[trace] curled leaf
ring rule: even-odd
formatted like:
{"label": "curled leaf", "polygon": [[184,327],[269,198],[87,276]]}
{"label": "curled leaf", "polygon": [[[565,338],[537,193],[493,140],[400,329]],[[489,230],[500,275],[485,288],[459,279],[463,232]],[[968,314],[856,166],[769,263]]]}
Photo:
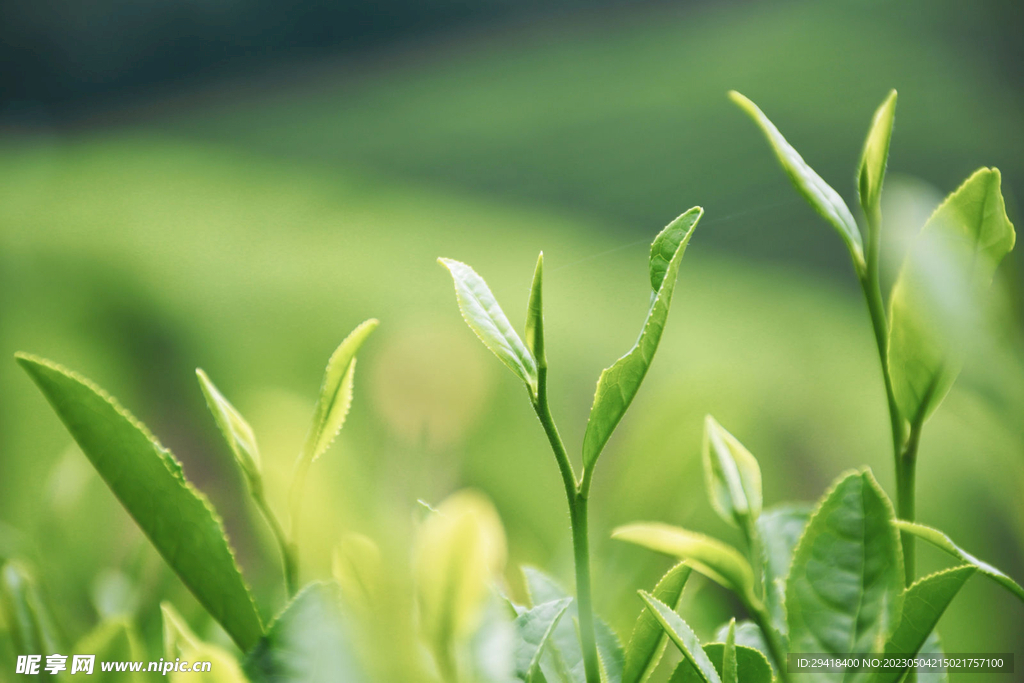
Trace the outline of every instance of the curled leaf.
{"label": "curled leaf", "polygon": [[703,449],[703,459],[707,490],[713,507],[724,521],[749,533],[753,530],[762,508],[761,473],[756,459],[737,439],[710,416],[706,416]]}

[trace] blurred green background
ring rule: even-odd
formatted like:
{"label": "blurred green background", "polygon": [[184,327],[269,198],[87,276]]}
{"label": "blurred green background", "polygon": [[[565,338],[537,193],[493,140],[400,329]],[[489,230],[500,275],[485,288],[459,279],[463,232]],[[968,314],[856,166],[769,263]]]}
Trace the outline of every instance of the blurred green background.
{"label": "blurred green background", "polygon": [[[868,464],[891,493],[893,478],[884,394],[866,311],[841,242],[791,189],[759,135],[724,96],[732,88],[754,98],[816,170],[855,206],[853,173],[872,112],[891,87],[901,92],[885,190],[890,280],[907,239],[923,222],[921,196],[937,201],[981,165],[1001,168],[1010,219],[1021,227],[1017,201],[1024,195],[1024,107],[1021,5],[1013,1],[588,3],[386,3],[375,9],[343,3],[319,14],[300,2],[289,10],[264,3],[97,3],[88,11],[52,1],[5,5],[0,34],[6,86],[0,93],[0,358],[27,349],[77,369],[117,396],[163,440],[221,512],[243,568],[270,616],[282,602],[276,553],[208,413],[193,374],[200,365],[253,424],[273,480],[272,503],[284,512],[284,483],[304,435],[326,358],[352,327],[371,315],[383,323],[361,355],[350,422],[311,480],[304,522],[306,578],[329,576],[329,551],[344,532],[366,533],[385,546],[395,576],[403,576],[418,498],[432,503],[465,486],[479,488],[494,500],[510,538],[509,582],[518,591],[518,564],[540,564],[571,583],[569,524],[556,467],[521,389],[464,326],[438,255],[473,263],[519,325],[537,252],[545,250],[548,341],[553,407],[571,452],[578,453],[597,375],[633,343],[647,307],[646,254],[651,237],[675,215],[698,203],[707,213],[686,256],[666,336],[647,382],[602,459],[594,484],[591,527],[598,609],[625,637],[639,604],[634,592],[653,583],[670,561],[607,539],[613,525],[641,519],[663,520],[737,541],[706,503],[698,457],[703,416],[711,412],[760,458],[767,502],[814,500],[841,470]],[[157,643],[160,599],[170,598],[199,625],[202,612],[143,539],[14,361],[0,363],[0,555],[30,558],[69,638],[83,634],[106,609],[137,612],[146,638]],[[1024,576],[1024,356],[1020,249],[1005,261],[995,285],[1002,312],[1000,331],[971,363],[924,433],[918,480],[918,516],[1018,578]],[[1024,610],[988,582],[974,580],[939,625],[948,652],[1013,651],[1024,637]],[[737,607],[726,593],[706,583],[694,591],[683,613],[705,637]],[[945,559],[923,548],[922,571],[944,567]]]}

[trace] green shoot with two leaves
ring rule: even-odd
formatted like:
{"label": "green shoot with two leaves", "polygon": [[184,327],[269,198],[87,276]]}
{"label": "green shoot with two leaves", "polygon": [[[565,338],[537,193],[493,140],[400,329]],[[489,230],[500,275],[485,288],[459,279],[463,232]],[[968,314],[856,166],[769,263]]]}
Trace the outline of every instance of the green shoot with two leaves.
{"label": "green shoot with two leaves", "polygon": [[562,477],[570,512],[576,574],[576,606],[586,683],[601,683],[600,661],[591,597],[587,506],[595,465],[603,449],[637,393],[650,365],[663,333],[682,257],[703,211],[700,207],[694,207],[675,219],[657,235],[651,247],[649,269],[652,298],[641,333],[630,351],[600,374],[583,442],[582,473],[577,477],[551,414],[548,401],[542,289],[543,273],[543,253],[538,259],[528,303],[524,342],[516,332],[484,280],[469,265],[449,259],[439,259],[453,277],[458,304],[464,319],[481,340],[524,384],[530,401],[547,435]]}

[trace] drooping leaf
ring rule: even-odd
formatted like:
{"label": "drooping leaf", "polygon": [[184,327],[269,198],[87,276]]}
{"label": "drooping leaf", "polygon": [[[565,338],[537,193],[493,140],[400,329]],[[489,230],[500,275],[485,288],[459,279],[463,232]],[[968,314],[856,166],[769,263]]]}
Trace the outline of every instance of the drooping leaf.
{"label": "drooping leaf", "polygon": [[470,266],[455,260],[440,258],[439,262],[449,270],[454,282],[458,305],[465,321],[487,347],[526,384],[532,395],[537,395],[537,362],[517,334],[486,283]]}
{"label": "drooping leaf", "polygon": [[0,567],[0,611],[7,626],[16,654],[50,654],[59,652],[61,643],[58,630],[34,578],[28,568],[20,562],[12,560]]}
{"label": "drooping leaf", "polygon": [[707,489],[712,506],[726,522],[749,533],[761,513],[762,507],[761,474],[756,458],[731,434],[727,431],[709,414],[706,418],[702,455]]}
{"label": "drooping leaf", "polygon": [[746,559],[735,549],[717,540],[704,535],[662,523],[635,523],[614,529],[612,538],[629,542],[688,561],[698,571],[738,594],[751,607],[760,603],[754,592],[754,581],[752,569]]}
{"label": "drooping leaf", "polygon": [[557,624],[572,601],[572,598],[568,597],[540,604],[521,615],[514,621],[517,637],[515,652],[515,674],[527,683],[532,683],[539,679],[541,656],[547,643]]}
{"label": "drooping leaf", "polygon": [[197,369],[196,373],[208,406],[237,463],[251,486],[259,486],[261,478],[261,464],[257,442],[252,428],[242,416],[217,388],[202,369]]}
{"label": "drooping leaf", "polygon": [[687,245],[703,213],[703,208],[694,207],[677,218],[659,233],[652,244],[649,264],[652,298],[642,331],[631,350],[602,372],[599,379],[584,438],[583,451],[584,470],[592,468],[611,435],[637,393],[652,361],[666,323],[679,267]]}
{"label": "drooping leaf", "polygon": [[328,362],[315,408],[313,420],[304,450],[304,456],[309,462],[313,462],[327,450],[344,424],[351,405],[353,378],[357,352],[367,338],[380,324],[376,319],[369,319],[360,324],[344,339],[331,356]]}
{"label": "drooping leaf", "polygon": [[640,591],[640,595],[668,635],[670,639],[678,648],[683,655],[686,661],[692,665],[703,683],[723,683],[720,675],[701,645],[695,634],[679,615],[666,605],[644,591]]}
{"label": "drooping leaf", "polygon": [[[210,662],[210,671],[206,672],[170,672],[169,679],[172,683],[185,683],[189,681],[197,681],[201,683],[247,683],[247,679],[234,656],[222,648],[210,643],[204,642],[195,635],[181,616],[170,603],[164,602],[161,606],[163,621],[164,658],[168,663],[180,659],[188,663]],[[144,659],[138,655],[131,657],[118,657],[115,659]]]}
{"label": "drooping leaf", "polygon": [[349,627],[344,618],[340,605],[337,585],[333,583],[314,583],[305,587],[268,627],[266,634],[246,658],[244,670],[253,683],[332,683],[339,681],[357,683],[370,680],[357,658]]}
{"label": "drooping leaf", "polygon": [[[760,651],[752,647],[736,644],[735,649],[736,670],[739,683],[772,683],[773,677],[772,669],[765,655]],[[695,668],[689,661],[684,659],[677,667],[668,683],[702,683],[703,680]],[[725,656],[726,643],[720,642],[715,642],[703,645],[704,651],[719,674],[725,680],[725,673],[723,664]],[[729,632],[726,624],[724,636]],[[741,630],[737,629],[737,638]]]}
{"label": "drooping leaf", "polygon": [[897,101],[897,91],[891,90],[888,96],[875,112],[870,129],[866,138],[858,171],[858,189],[861,206],[866,217],[877,213],[885,175]]}
{"label": "drooping leaf", "polygon": [[[826,494],[812,516],[796,549],[787,582],[786,602],[791,653],[826,653],[838,655],[881,652],[885,642],[898,625],[903,601],[903,559],[892,506],[868,470],[844,474]],[[822,681],[843,680],[843,674],[821,673]]]}
{"label": "drooping leaf", "polygon": [[803,533],[811,513],[810,506],[799,504],[789,504],[774,507],[764,511],[757,521],[765,561],[764,568],[765,601],[774,628],[784,635],[788,633],[785,609],[785,585],[792,561],[793,553]]}
{"label": "drooping leaf", "polygon": [[186,480],[180,464],[156,439],[147,428],[104,391],[88,380],[52,362],[19,353],[17,360],[36,383],[80,447],[115,495],[163,557],[200,602],[244,651],[254,645],[263,632],[259,616],[238,567],[219,518],[206,498]]}
{"label": "drooping leaf", "polygon": [[[664,652],[667,642],[667,635],[648,607],[644,606],[636,621],[629,641],[625,651],[625,660],[622,679],[624,683],[644,683],[655,670]],[[687,580],[692,572],[692,568],[684,562],[680,562],[667,572],[659,581],[653,590],[653,596],[673,609],[677,607]]]}
{"label": "drooping leaf", "polygon": [[896,402],[903,417],[913,424],[921,424],[942,401],[955,380],[963,361],[962,354],[971,334],[983,323],[977,318],[982,293],[989,287],[996,268],[1015,243],[1015,230],[1007,217],[1000,187],[1001,177],[998,169],[983,168],[977,171],[944,201],[927,222],[903,265],[891,295],[888,358]]}
{"label": "drooping leaf", "polygon": [[526,345],[535,360],[539,369],[547,366],[544,341],[543,300],[542,292],[543,268],[543,251],[538,258],[528,304],[525,331],[525,337]]}
{"label": "drooping leaf", "polygon": [[420,628],[439,663],[450,657],[456,644],[470,635],[479,621],[488,596],[489,585],[504,568],[506,557],[506,543],[504,530],[497,512],[486,497],[474,490],[462,490],[451,495],[437,506],[437,511],[426,518],[417,531],[414,546],[414,561]]}
{"label": "drooping leaf", "polygon": [[[933,632],[939,619],[964,584],[977,570],[972,564],[942,571],[920,579],[906,590],[900,624],[887,643],[884,654],[898,660],[900,655],[907,656],[917,655]],[[897,683],[907,668],[892,668],[883,669],[877,673],[873,683]]]}
{"label": "drooping leaf", "polygon": [[858,273],[862,271],[865,265],[862,239],[855,220],[846,204],[837,192],[824,181],[786,140],[775,126],[753,102],[738,92],[730,91],[729,96],[760,128],[777,156],[779,162],[796,189],[814,209],[834,227],[848,248]]}
{"label": "drooping leaf", "polygon": [[923,539],[945,551],[956,558],[973,566],[980,572],[990,577],[1024,602],[1024,589],[1012,579],[1002,571],[970,554],[955,544],[947,535],[940,531],[924,525],[899,520],[895,523],[901,531],[908,532]]}

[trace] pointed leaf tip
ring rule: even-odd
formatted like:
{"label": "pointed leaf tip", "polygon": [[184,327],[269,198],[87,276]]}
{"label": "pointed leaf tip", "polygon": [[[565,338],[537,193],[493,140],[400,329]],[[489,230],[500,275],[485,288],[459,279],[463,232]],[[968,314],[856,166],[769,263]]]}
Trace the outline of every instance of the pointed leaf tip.
{"label": "pointed leaf tip", "polygon": [[250,486],[255,489],[261,485],[261,467],[260,456],[254,431],[240,413],[219,390],[201,368],[196,368],[196,374],[208,407],[218,427],[229,447],[238,465],[242,470]]}

